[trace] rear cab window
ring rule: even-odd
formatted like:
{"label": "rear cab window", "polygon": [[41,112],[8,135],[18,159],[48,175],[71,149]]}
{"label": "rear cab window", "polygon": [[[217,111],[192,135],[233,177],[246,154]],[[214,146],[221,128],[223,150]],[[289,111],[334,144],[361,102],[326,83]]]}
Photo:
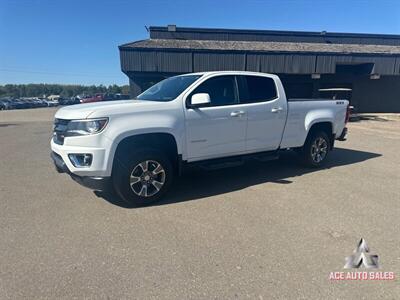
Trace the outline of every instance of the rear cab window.
{"label": "rear cab window", "polygon": [[238,76],[240,86],[240,103],[254,103],[270,101],[275,99],[278,97],[277,90],[275,82],[272,78],[261,76],[243,75]]}

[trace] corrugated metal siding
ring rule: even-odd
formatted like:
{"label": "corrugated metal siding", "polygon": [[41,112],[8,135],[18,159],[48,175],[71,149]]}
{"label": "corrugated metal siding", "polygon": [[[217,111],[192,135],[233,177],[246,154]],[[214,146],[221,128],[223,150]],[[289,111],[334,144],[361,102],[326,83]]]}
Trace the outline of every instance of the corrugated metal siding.
{"label": "corrugated metal siding", "polygon": [[394,70],[395,75],[399,75],[400,73],[400,57],[396,57],[395,66],[395,72]]}
{"label": "corrugated metal siding", "polygon": [[164,70],[165,69],[170,71],[168,72],[191,72],[193,63],[192,60],[192,53],[188,52],[181,53],[165,52],[158,52],[157,57],[160,68]]}
{"label": "corrugated metal siding", "polygon": [[285,73],[292,74],[292,73],[297,74],[307,74],[314,73],[315,69],[316,57],[315,55],[286,55],[285,62]]}
{"label": "corrugated metal siding", "polygon": [[228,70],[244,70],[274,73],[297,74],[310,74],[314,73],[327,74],[331,74],[335,73],[337,64],[374,63],[373,73],[384,75],[400,75],[400,57],[388,56],[365,56],[343,55],[314,55],[292,54],[236,53],[190,52],[181,52],[130,50],[121,50],[121,67],[123,72],[156,72],[183,73],[203,71]]}
{"label": "corrugated metal siding", "polygon": [[227,70],[245,70],[245,54],[220,53],[193,53],[194,65],[193,63],[194,68],[193,71],[196,72],[206,71]]}
{"label": "corrugated metal siding", "polygon": [[283,55],[267,55],[253,54],[249,54],[248,53],[247,58],[246,70],[249,71],[262,72],[268,69],[270,73],[278,72],[284,68],[285,62],[285,56]]}
{"label": "corrugated metal siding", "polygon": [[308,55],[266,54],[247,54],[247,70],[250,71],[266,72],[275,73],[300,74],[309,74],[314,73],[315,67],[316,55]]}
{"label": "corrugated metal siding", "polygon": [[189,52],[172,52],[150,51],[129,51],[123,50],[120,51],[121,67],[123,72],[135,71],[144,72],[173,72],[177,73],[192,72],[192,54]]}
{"label": "corrugated metal siding", "polygon": [[394,66],[396,61],[395,57],[389,57],[367,56],[356,56],[324,55],[318,55],[317,58],[316,71],[314,72],[324,74],[335,73],[336,65],[340,63],[346,63],[350,64],[355,63],[374,63],[374,68],[373,73],[384,75],[398,75],[400,72],[395,72],[395,68]]}
{"label": "corrugated metal siding", "polygon": [[374,68],[373,73],[375,73],[383,75],[396,75],[395,70],[395,58],[389,57],[368,57],[363,59],[369,59],[371,60],[369,61],[374,63]]}
{"label": "corrugated metal siding", "polygon": [[324,74],[335,73],[336,68],[336,64],[339,62],[351,62],[351,57],[349,56],[335,56],[331,55],[327,56],[323,56],[319,55],[317,58],[316,69],[316,73]]}

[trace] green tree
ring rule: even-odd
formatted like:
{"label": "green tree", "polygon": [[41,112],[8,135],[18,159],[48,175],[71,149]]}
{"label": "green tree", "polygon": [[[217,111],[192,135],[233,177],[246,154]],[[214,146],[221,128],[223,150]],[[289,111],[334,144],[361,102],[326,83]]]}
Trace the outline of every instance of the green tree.
{"label": "green tree", "polygon": [[70,97],[83,94],[88,95],[92,95],[98,93],[118,93],[129,94],[129,86],[127,85],[122,86],[114,85],[105,86],[103,85],[96,86],[96,85],[87,86],[79,85],[46,84],[45,84],[8,84],[4,85],[0,85],[0,97],[11,97],[15,98],[24,97],[41,97],[45,95],[58,94],[64,97]]}

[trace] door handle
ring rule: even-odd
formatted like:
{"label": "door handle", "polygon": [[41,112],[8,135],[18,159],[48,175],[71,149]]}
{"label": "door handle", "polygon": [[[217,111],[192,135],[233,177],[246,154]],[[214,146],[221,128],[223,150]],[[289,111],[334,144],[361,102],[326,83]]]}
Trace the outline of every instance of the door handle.
{"label": "door handle", "polygon": [[234,111],[230,113],[230,116],[233,117],[240,117],[246,113],[243,111]]}
{"label": "door handle", "polygon": [[272,108],[271,111],[273,113],[277,113],[284,110],[283,109],[282,107],[278,107],[276,108]]}

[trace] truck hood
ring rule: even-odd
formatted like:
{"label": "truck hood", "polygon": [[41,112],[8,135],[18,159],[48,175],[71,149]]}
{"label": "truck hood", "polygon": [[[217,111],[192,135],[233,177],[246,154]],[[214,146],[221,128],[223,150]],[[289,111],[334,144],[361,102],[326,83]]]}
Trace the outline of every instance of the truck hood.
{"label": "truck hood", "polygon": [[55,118],[61,119],[65,119],[69,120],[76,119],[95,118],[100,117],[107,117],[111,115],[145,111],[157,109],[158,110],[164,106],[167,102],[146,101],[140,100],[122,100],[118,101],[108,101],[73,105],[64,107],[58,110],[55,115]]}

